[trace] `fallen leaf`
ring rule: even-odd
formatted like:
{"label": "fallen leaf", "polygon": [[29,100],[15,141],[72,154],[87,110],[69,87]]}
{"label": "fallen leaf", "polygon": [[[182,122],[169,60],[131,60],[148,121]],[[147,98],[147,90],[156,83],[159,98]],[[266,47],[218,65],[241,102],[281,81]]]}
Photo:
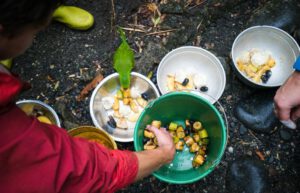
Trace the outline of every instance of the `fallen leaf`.
{"label": "fallen leaf", "polygon": [[84,87],[80,93],[76,98],[77,101],[82,101],[90,91],[96,87],[103,79],[104,78],[102,74],[98,74],[91,82]]}
{"label": "fallen leaf", "polygon": [[264,161],[265,159],[264,155],[261,151],[257,150],[255,152],[257,156],[258,156],[260,160]]}

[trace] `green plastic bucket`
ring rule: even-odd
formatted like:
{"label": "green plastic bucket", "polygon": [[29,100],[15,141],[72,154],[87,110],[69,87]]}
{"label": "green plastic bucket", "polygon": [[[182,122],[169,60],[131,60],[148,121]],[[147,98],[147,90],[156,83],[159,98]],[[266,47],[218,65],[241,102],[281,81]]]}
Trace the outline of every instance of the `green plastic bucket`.
{"label": "green plastic bucket", "polygon": [[208,147],[206,162],[203,165],[196,169],[192,167],[192,161],[194,154],[189,152],[189,148],[185,146],[184,151],[177,151],[174,159],[172,163],[163,166],[158,170],[153,173],[154,176],[163,181],[176,184],[185,184],[194,182],[201,179],[213,171],[220,161],[225,150],[227,139],[227,130],[223,120],[218,110],[209,102],[205,99],[195,94],[184,92],[173,92],[160,97],[148,105],[141,114],[135,126],[134,139],[134,146],[136,151],[143,151],[143,132],[147,124],[151,124],[152,120],[158,120],[162,121],[162,125],[166,125],[172,121],[184,125],[184,121],[187,119],[198,120],[202,122],[208,133],[210,141]]}

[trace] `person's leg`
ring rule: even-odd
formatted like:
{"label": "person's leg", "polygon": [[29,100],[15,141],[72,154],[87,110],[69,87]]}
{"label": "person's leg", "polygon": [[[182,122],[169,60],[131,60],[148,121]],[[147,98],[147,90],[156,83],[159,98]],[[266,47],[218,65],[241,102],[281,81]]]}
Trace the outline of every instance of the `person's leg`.
{"label": "person's leg", "polygon": [[53,20],[63,23],[69,27],[69,28],[77,30],[86,30],[93,26],[94,22],[94,17],[88,12],[80,8],[74,6],[70,6],[60,5],[55,11],[53,15]]}

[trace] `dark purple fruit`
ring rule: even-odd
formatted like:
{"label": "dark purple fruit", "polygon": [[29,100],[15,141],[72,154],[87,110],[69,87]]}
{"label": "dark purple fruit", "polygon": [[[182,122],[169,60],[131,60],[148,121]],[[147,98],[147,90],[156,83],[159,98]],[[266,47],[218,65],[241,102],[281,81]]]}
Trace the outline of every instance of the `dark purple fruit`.
{"label": "dark purple fruit", "polygon": [[200,86],[200,91],[205,92],[209,91],[208,90],[208,87],[206,86],[202,86],[201,88]]}
{"label": "dark purple fruit", "polygon": [[149,94],[146,92],[145,92],[141,94],[141,96],[144,100],[148,101],[149,99]]}
{"label": "dark purple fruit", "polygon": [[187,78],[185,78],[182,83],[182,86],[186,86],[189,82],[189,79]]}
{"label": "dark purple fruit", "polygon": [[269,78],[269,76],[268,78],[265,74],[261,76],[261,79],[263,83],[267,83],[267,82]]}
{"label": "dark purple fruit", "polygon": [[184,131],[186,136],[190,135],[191,131],[191,127],[186,127]]}
{"label": "dark purple fruit", "polygon": [[107,121],[107,124],[113,128],[116,128],[116,123],[113,117],[111,116],[107,117],[110,119]]}
{"label": "dark purple fruit", "polygon": [[270,78],[272,74],[272,71],[270,70],[268,70],[265,72],[265,76],[268,78]]}

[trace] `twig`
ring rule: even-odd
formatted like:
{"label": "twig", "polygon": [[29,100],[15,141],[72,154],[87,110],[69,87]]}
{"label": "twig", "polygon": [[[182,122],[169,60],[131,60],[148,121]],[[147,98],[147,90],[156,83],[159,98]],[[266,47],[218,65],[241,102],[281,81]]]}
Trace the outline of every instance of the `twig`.
{"label": "twig", "polygon": [[258,156],[260,160],[264,161],[265,159],[264,154],[258,150],[255,151],[255,152],[257,156]]}
{"label": "twig", "polygon": [[161,31],[153,32],[146,34],[147,36],[150,35],[154,35],[161,34],[174,31],[179,30],[177,29],[169,29],[171,30],[167,30]]}
{"label": "twig", "polygon": [[133,28],[121,27],[121,29],[128,31],[132,31],[137,32],[146,33],[146,31],[138,29]]}
{"label": "twig", "polygon": [[258,142],[262,143],[253,133],[250,129],[249,132]]}
{"label": "twig", "polygon": [[102,74],[98,74],[93,80],[84,87],[80,93],[76,98],[77,101],[83,101],[81,100],[85,99],[86,95],[100,83],[103,79],[104,78]]}
{"label": "twig", "polygon": [[112,10],[111,25],[111,33],[113,31],[113,27],[115,23],[115,19],[116,15],[115,11],[114,0],[111,0],[111,5],[112,3],[111,7],[112,5]]}
{"label": "twig", "polygon": [[201,5],[207,1],[208,0],[204,0],[200,3],[195,5],[188,9],[190,10],[196,7]]}
{"label": "twig", "polygon": [[202,24],[203,20],[204,19],[202,19],[199,24],[198,24],[196,28],[197,30],[198,31]]}

